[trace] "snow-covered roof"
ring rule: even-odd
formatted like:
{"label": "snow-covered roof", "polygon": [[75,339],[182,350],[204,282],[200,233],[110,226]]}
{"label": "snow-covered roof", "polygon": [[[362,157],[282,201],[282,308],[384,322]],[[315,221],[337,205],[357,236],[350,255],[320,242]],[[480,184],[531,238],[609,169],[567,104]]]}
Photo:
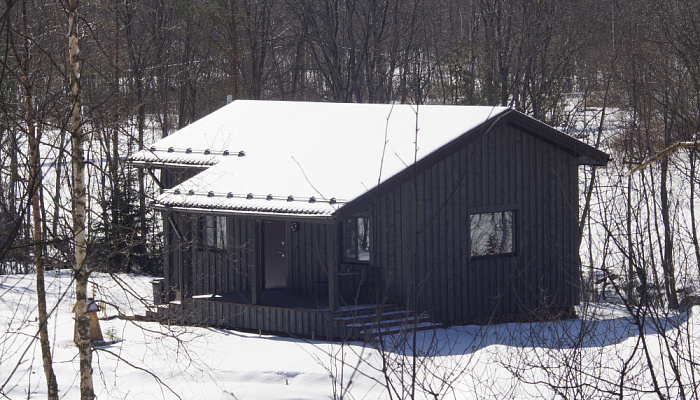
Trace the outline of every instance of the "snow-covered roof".
{"label": "snow-covered roof", "polygon": [[[240,213],[272,213],[295,215],[329,216],[346,202],[354,199],[468,131],[510,109],[503,107],[464,106],[351,104],[238,100],[153,144],[151,155],[163,164],[213,166],[158,197],[155,203],[163,206],[223,210]],[[144,161],[147,155],[139,155]]]}

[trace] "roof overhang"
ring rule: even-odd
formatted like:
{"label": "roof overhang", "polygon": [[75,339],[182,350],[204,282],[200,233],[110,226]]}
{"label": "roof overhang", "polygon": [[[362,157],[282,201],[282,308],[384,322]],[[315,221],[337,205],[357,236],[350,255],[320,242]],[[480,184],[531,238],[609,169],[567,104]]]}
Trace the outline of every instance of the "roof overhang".
{"label": "roof overhang", "polygon": [[290,196],[283,196],[243,194],[205,192],[198,192],[192,191],[182,192],[178,189],[171,189],[158,196],[151,206],[158,210],[178,210],[184,212],[215,214],[220,215],[226,214],[264,218],[269,217],[287,219],[291,218],[300,219],[313,219],[322,220],[335,218],[335,212],[346,203],[335,199],[297,198]]}
{"label": "roof overhang", "polygon": [[157,169],[180,170],[194,169],[202,171],[214,165],[213,163],[204,165],[203,164],[181,163],[154,162],[144,161],[140,161],[130,160],[132,165],[136,167],[142,168]]}
{"label": "roof overhang", "polygon": [[214,209],[191,207],[167,206],[155,203],[150,206],[157,211],[167,211],[190,214],[228,216],[246,217],[259,219],[272,220],[293,220],[314,221],[324,223],[334,223],[337,217],[333,214],[321,215],[313,215],[297,213],[254,211],[223,209]]}
{"label": "roof overhang", "polygon": [[578,159],[578,165],[605,166],[610,160],[610,156],[603,152],[544,123],[515,110],[512,110],[507,113],[507,122],[517,128],[525,131],[529,134],[562,150],[571,154]]}
{"label": "roof overhang", "polygon": [[242,157],[246,154],[242,151],[230,152],[227,150],[217,151],[217,150],[177,149],[172,148],[162,149],[152,146],[151,148],[141,150],[131,156],[128,160],[135,166],[149,168],[185,169],[190,168],[206,169],[219,163],[223,158],[232,157]]}

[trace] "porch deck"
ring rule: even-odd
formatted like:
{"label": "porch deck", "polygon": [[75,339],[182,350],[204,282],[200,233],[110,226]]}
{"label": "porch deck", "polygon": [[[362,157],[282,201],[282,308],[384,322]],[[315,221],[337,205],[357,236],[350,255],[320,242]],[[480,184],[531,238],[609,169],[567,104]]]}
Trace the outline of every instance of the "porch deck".
{"label": "porch deck", "polygon": [[267,290],[261,293],[261,304],[253,305],[251,293],[247,292],[216,295],[201,295],[179,302],[173,302],[159,307],[157,315],[160,321],[172,323],[203,326],[213,326],[260,333],[269,333],[323,340],[347,340],[356,339],[352,329],[346,326],[359,315],[377,315],[377,305],[362,305],[341,307],[336,311],[331,311],[327,305],[327,301],[318,301],[312,298],[292,295],[282,290]]}
{"label": "porch deck", "polygon": [[311,298],[292,295],[285,291],[265,290],[261,297],[261,305],[252,305],[250,293],[233,293],[218,295],[202,295],[180,302],[172,302],[157,309],[159,321],[202,326],[212,326],[261,333],[283,334],[289,336],[325,340],[368,340],[380,334],[399,333],[410,327],[415,318],[419,318],[420,330],[434,326],[427,315],[415,316],[411,313],[392,305],[379,306],[374,304],[344,306],[335,311],[331,311],[324,302],[319,302]]}

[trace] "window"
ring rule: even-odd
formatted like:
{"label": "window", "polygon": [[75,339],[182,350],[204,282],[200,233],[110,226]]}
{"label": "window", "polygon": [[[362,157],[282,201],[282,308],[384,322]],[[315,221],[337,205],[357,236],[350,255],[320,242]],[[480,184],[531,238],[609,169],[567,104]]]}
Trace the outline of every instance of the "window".
{"label": "window", "polygon": [[226,249],[227,245],[226,224],[226,217],[220,216],[214,216],[208,215],[203,217],[201,233],[202,231],[202,242],[204,247],[215,249]]}
{"label": "window", "polygon": [[343,258],[348,261],[370,262],[370,220],[365,217],[354,217],[345,220],[343,223]]}
{"label": "window", "polygon": [[472,214],[470,217],[470,253],[472,257],[512,254],[514,253],[515,236],[515,211],[499,211],[497,212]]}

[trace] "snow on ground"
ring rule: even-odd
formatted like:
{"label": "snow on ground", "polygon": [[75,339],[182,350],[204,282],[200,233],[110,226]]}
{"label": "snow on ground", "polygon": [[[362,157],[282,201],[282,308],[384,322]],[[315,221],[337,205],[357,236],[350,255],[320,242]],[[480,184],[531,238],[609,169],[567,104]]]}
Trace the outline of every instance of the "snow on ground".
{"label": "snow on ground", "polygon": [[[409,395],[401,385],[410,383],[411,342],[394,337],[387,340],[384,348],[372,348],[357,342],[341,344],[238,332],[229,330],[172,326],[113,318],[100,320],[104,339],[115,343],[99,347],[93,359],[95,389],[98,399],[330,399],[335,398],[362,399],[389,398],[382,368],[386,359],[389,386],[396,390],[392,398],[405,398]],[[580,312],[582,318],[565,321],[477,326],[462,326],[420,333],[417,337],[419,352],[416,385],[419,398],[461,398],[553,398],[552,388],[563,383],[579,385],[577,391],[596,398],[615,387],[621,369],[628,363],[627,394],[633,386],[647,391],[651,385],[639,347],[637,331],[626,310],[618,305],[592,303]],[[34,279],[32,275],[0,275],[0,395],[11,399],[46,398],[46,392],[38,342],[34,338],[37,329]],[[71,311],[74,301],[70,273],[50,271],[47,277],[49,307],[53,309],[49,330],[61,397],[67,399],[79,399],[77,352],[73,344],[73,323]],[[110,304],[99,316],[117,316],[117,308],[125,315],[143,315],[147,309],[151,288],[148,277],[127,275],[108,276],[97,274],[93,277],[97,299]],[[666,351],[675,351],[683,357],[683,344],[694,338],[700,321],[690,313],[674,313],[659,318],[660,324],[648,327],[646,342],[657,365],[664,366]],[[673,334],[675,350],[665,349],[656,332]],[[668,372],[657,370],[657,378]]]}

